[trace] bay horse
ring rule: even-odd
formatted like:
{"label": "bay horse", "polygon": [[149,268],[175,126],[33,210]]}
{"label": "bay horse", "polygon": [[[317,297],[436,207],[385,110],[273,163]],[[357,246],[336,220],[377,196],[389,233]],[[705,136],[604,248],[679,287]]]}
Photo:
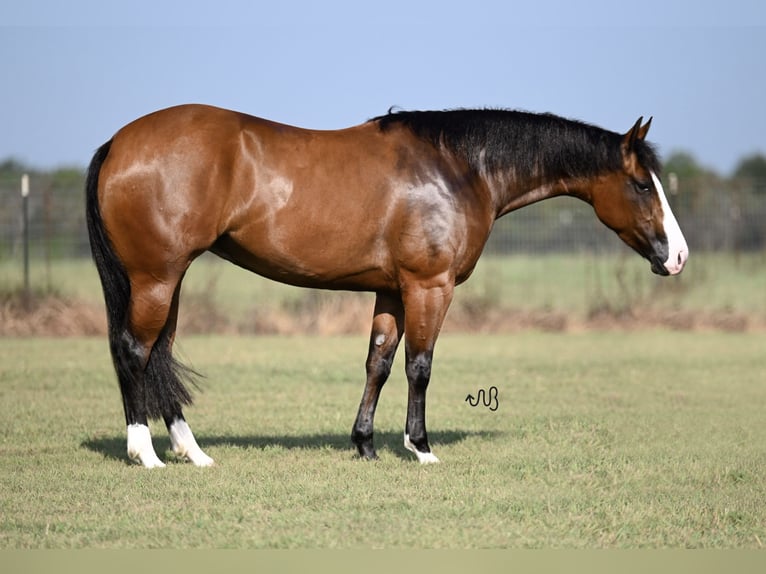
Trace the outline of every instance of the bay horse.
{"label": "bay horse", "polygon": [[90,244],[105,296],[110,350],[121,391],[127,426],[127,456],[146,467],[164,467],[153,447],[147,421],[163,418],[176,455],[202,467],[214,464],[198,445],[181,409],[193,402],[184,380],[189,371],[172,356],[182,279],[193,260],[207,250],[263,277],[301,287],[375,292],[375,300],[366,366],[366,382],[351,436],[361,458],[376,459],[372,427],[376,406],[400,341],[404,338],[408,400],[403,444],[423,463],[439,462],[429,446],[426,429],[426,395],[435,344],[456,285],[470,277],[497,217],[553,196],[569,195],[591,204],[598,218],[651,264],[652,272],[665,276],[682,272],[689,250],[660,184],[658,155],[645,138],[651,122],[637,121],[624,135],[553,115],[494,109],[391,112],[345,130],[321,131],[304,129],[204,105],[183,105],[152,113],[123,127],[95,153],[86,176],[86,210]]}

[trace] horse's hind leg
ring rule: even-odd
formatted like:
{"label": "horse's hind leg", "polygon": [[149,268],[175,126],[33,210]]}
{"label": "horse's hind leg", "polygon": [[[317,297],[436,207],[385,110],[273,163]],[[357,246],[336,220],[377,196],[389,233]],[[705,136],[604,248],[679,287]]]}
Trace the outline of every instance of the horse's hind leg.
{"label": "horse's hind leg", "polygon": [[130,459],[149,468],[165,466],[154,450],[148,424],[149,418],[156,418],[159,411],[155,383],[157,376],[157,357],[152,361],[153,349],[165,325],[173,293],[163,284],[154,284],[150,281],[140,281],[132,280],[129,311],[124,331],[118,336],[112,337],[111,346],[123,399],[127,428],[127,452]]}
{"label": "horse's hind leg", "polygon": [[381,390],[389,376],[392,364],[403,330],[404,309],[400,297],[381,293],[377,295],[366,366],[367,380],[355,423],[352,432],[352,441],[356,446],[361,457],[369,459],[377,459],[373,443],[373,424],[375,412]]}
{"label": "horse's hind leg", "polygon": [[158,457],[153,447],[148,424],[148,415],[146,407],[146,384],[144,374],[145,366],[148,360],[148,353],[145,347],[138,342],[127,329],[123,333],[111,341],[112,352],[122,396],[127,429],[127,454],[130,459],[149,468],[166,466]]}
{"label": "horse's hind leg", "polygon": [[[183,415],[182,405],[178,400],[165,406],[162,415],[170,436],[172,450],[177,456],[188,460],[197,466],[210,466],[214,464],[213,459],[203,452],[199,446],[190,428]],[[178,315],[181,283],[180,279],[175,290],[166,325],[164,331],[168,335],[157,343],[169,346],[167,351],[171,354],[174,341]],[[177,362],[176,367],[181,368]]]}
{"label": "horse's hind leg", "polygon": [[180,276],[159,279],[155,274],[135,274],[131,278],[131,293],[127,327],[117,346],[116,357],[122,357],[121,362],[128,365],[129,369],[118,369],[126,416],[128,440],[128,457],[147,467],[165,466],[154,451],[147,420],[163,417],[169,427],[174,448],[185,456],[194,455],[196,464],[208,464],[213,463],[196,445],[190,430],[183,419],[182,406],[192,402],[191,396],[181,380],[185,373],[184,367],[172,358],[172,341],[174,336],[177,313],[177,294],[180,284]]}

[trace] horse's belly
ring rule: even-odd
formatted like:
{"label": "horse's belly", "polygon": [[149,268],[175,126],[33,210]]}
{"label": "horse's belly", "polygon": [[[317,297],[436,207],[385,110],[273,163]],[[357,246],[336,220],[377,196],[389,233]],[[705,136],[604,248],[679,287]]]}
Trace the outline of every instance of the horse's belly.
{"label": "horse's belly", "polygon": [[274,245],[272,241],[264,237],[262,241],[255,245],[248,245],[229,235],[224,235],[210,249],[213,253],[259,275],[279,282],[303,287],[363,291],[375,291],[396,289],[396,283],[393,271],[383,262],[383,258],[377,258],[368,253],[361,257],[349,250],[345,244],[338,244],[335,249],[330,249],[326,242],[320,239],[309,245],[298,248]]}

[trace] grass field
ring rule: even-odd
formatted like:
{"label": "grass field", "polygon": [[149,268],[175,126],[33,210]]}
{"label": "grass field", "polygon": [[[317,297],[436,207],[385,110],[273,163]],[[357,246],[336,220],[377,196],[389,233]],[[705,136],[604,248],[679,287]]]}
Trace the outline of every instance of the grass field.
{"label": "grass field", "polygon": [[[174,461],[164,429],[155,424],[155,446],[169,467],[151,471],[126,463],[122,406],[103,338],[0,340],[0,548],[648,548],[761,548],[766,539],[766,427],[764,423],[766,357],[762,334],[651,330],[636,333],[592,332],[569,334],[529,332],[500,336],[444,334],[437,349],[428,412],[431,443],[442,464],[420,467],[401,445],[407,391],[400,358],[381,399],[376,426],[380,462],[357,461],[348,438],[362,389],[365,337],[181,337],[181,354],[207,376],[195,407],[186,412],[202,446],[219,464],[204,470]],[[498,410],[466,404],[465,397],[492,386],[498,387]]]}

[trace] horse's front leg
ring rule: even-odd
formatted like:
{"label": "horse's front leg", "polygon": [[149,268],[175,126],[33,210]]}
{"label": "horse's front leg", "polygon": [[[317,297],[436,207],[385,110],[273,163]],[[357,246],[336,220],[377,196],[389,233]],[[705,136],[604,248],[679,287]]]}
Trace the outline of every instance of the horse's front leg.
{"label": "horse's front leg", "polygon": [[403,323],[404,311],[401,299],[397,294],[378,293],[376,300],[366,365],[367,381],[352,432],[352,441],[357,447],[359,453],[362,458],[371,459],[377,458],[373,442],[373,423],[377,404],[381,390],[388,378],[404,325]]}
{"label": "horse's front leg", "polygon": [[405,335],[406,373],[408,381],[408,404],[404,438],[404,444],[407,449],[414,453],[422,464],[439,462],[438,458],[431,452],[427,436],[425,416],[426,412],[426,392],[430,379],[433,354],[436,341],[453,294],[454,285],[453,281],[431,281],[427,284],[408,288],[405,292],[404,300],[405,310]]}

